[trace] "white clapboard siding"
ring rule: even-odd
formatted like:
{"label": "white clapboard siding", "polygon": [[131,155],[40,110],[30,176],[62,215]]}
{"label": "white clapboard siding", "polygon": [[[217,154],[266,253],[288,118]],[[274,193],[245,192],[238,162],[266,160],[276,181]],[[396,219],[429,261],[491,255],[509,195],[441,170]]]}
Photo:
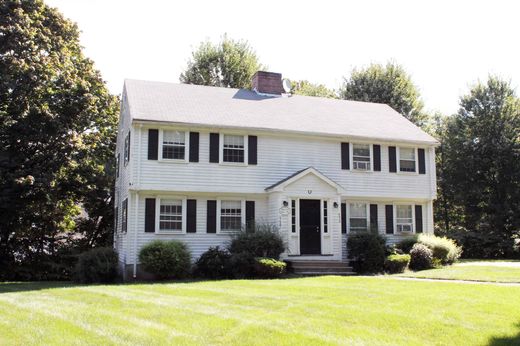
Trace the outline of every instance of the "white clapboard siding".
{"label": "white clapboard siding", "polygon": [[312,166],[345,188],[347,196],[362,197],[378,197],[408,199],[431,199],[436,186],[431,181],[434,175],[428,162],[432,159],[433,150],[425,150],[427,174],[389,173],[388,154],[388,146],[381,144],[381,172],[359,172],[341,169],[341,160],[340,141],[326,138],[319,139],[312,137],[286,137],[282,135],[258,135],[258,165],[239,166],[209,163],[209,133],[200,131],[199,155],[199,163],[175,163],[158,160],[147,160],[148,140],[148,129],[143,126],[140,147],[140,156],[142,160],[139,175],[139,187],[144,190],[167,190],[213,192],[264,193],[265,188],[305,168]]}

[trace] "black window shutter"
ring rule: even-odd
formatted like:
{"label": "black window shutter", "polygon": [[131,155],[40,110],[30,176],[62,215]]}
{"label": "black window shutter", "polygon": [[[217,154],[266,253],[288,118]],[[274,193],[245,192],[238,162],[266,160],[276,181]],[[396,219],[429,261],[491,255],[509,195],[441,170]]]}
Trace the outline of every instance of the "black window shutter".
{"label": "black window shutter", "polygon": [[131,142],[131,132],[129,132],[128,135],[128,155],[127,162],[131,161],[130,160],[130,156]]}
{"label": "black window shutter", "polygon": [[149,129],[148,132],[148,160],[157,160],[158,158],[158,144],[159,131],[156,129]]}
{"label": "black window shutter", "polygon": [[216,209],[217,205],[216,200],[208,200],[207,203],[207,233],[216,233],[216,223],[217,211]]}
{"label": "black window shutter", "polygon": [[155,225],[156,203],[156,199],[154,198],[146,198],[145,201],[145,232],[149,232],[151,233],[155,232]]}
{"label": "black window shutter", "polygon": [[199,133],[197,132],[190,132],[189,154],[189,162],[199,162]]}
{"label": "black window shutter", "polygon": [[209,147],[210,145],[209,152],[210,150],[209,157],[209,162],[212,163],[219,163],[219,134],[217,133],[210,133],[210,142]]}
{"label": "black window shutter", "polygon": [[420,205],[416,205],[415,208],[415,219],[416,233],[422,233],[423,231],[423,227],[422,210],[422,206]]}
{"label": "black window shutter", "polygon": [[380,231],[378,229],[378,208],[377,204],[370,204],[370,230],[375,230],[376,232]]}
{"label": "black window shutter", "polygon": [[381,171],[381,149],[380,145],[373,144],[373,152],[374,168],[373,166],[374,171]]}
{"label": "black window shutter", "polygon": [[115,215],[114,224],[114,232],[118,233],[118,229],[119,213],[119,209],[117,206],[114,211]]}
{"label": "black window shutter", "polygon": [[426,173],[425,162],[425,150],[423,149],[418,149],[418,158],[419,170],[419,174],[424,174]]}
{"label": "black window shutter", "polygon": [[257,163],[257,136],[248,136],[248,164],[256,165]]}
{"label": "black window shutter", "polygon": [[341,230],[344,235],[346,232],[347,223],[346,221],[347,217],[346,212],[346,203],[341,203]]}
{"label": "black window shutter", "polygon": [[187,202],[187,211],[186,232],[191,233],[195,233],[196,231],[196,220],[197,204],[195,199],[188,199]]}
{"label": "black window shutter", "polygon": [[116,163],[116,177],[119,177],[120,167],[120,153],[117,154]]}
{"label": "black window shutter", "polygon": [[389,157],[389,172],[397,172],[396,157],[396,147],[394,146],[390,146],[388,147]]}
{"label": "black window shutter", "polygon": [[393,205],[386,205],[385,208],[385,214],[386,226],[386,234],[392,234],[394,233],[393,218]]}
{"label": "black window shutter", "polygon": [[349,143],[341,143],[341,168],[344,170],[349,170],[350,168],[350,160]]}
{"label": "black window shutter", "polygon": [[254,229],[255,215],[255,202],[253,201],[246,201],[246,229],[248,230],[252,230]]}

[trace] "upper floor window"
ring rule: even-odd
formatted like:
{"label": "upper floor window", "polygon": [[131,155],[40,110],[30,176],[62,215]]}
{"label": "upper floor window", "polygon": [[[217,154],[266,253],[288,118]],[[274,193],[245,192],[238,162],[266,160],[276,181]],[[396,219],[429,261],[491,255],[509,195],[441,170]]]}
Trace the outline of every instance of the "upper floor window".
{"label": "upper floor window", "polygon": [[245,163],[245,143],[244,136],[240,135],[224,135],[223,146],[223,162],[241,163]]}
{"label": "upper floor window", "polygon": [[368,230],[368,218],[367,203],[351,203],[349,206],[349,218],[350,230],[351,232],[366,231]]}
{"label": "upper floor window", "polygon": [[371,169],[371,164],[370,145],[366,144],[353,144],[353,155],[352,159],[353,163],[353,170],[360,170],[367,171]]}
{"label": "upper floor window", "polygon": [[221,231],[226,232],[231,232],[240,231],[242,224],[242,204],[240,200],[237,201],[233,200],[221,200],[220,221],[220,227]]}
{"label": "upper floor window", "polygon": [[182,200],[166,199],[160,199],[159,222],[159,231],[173,231],[182,232]]}
{"label": "upper floor window", "polygon": [[186,154],[186,136],[185,132],[176,131],[164,130],[162,136],[162,158],[164,159],[185,160]]}
{"label": "upper floor window", "polygon": [[402,172],[415,172],[416,170],[416,165],[415,148],[399,148],[399,170]]}
{"label": "upper floor window", "polygon": [[397,232],[402,233],[400,232],[409,233],[413,232],[413,218],[412,205],[396,205],[396,226]]}
{"label": "upper floor window", "polygon": [[124,145],[124,166],[126,166],[129,161],[130,157],[130,131],[125,138]]}

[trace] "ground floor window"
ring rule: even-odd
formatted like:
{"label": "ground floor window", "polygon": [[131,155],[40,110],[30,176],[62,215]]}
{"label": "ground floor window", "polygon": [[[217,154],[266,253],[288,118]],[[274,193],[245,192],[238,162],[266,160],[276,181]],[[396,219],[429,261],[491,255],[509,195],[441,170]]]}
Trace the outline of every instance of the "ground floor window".
{"label": "ground floor window", "polygon": [[396,226],[397,232],[402,233],[409,233],[413,232],[413,214],[412,209],[413,211],[412,205],[396,205]]}
{"label": "ground floor window", "polygon": [[367,203],[351,203],[349,206],[349,223],[351,232],[364,232],[368,230],[368,220]]}
{"label": "ground floor window", "polygon": [[182,232],[182,200],[165,199],[161,199],[160,203],[159,224],[159,229],[162,231],[175,231]]}
{"label": "ground floor window", "polygon": [[233,232],[241,230],[242,222],[242,205],[241,201],[224,200],[221,201],[220,220],[220,227],[221,231],[226,232]]}

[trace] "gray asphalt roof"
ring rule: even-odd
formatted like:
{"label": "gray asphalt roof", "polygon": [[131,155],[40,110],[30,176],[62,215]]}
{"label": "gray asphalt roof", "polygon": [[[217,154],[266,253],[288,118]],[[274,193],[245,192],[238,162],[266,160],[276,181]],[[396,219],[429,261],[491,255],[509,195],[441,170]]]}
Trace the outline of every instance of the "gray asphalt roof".
{"label": "gray asphalt roof", "polygon": [[133,120],[168,122],[201,125],[213,127],[231,127],[315,134],[322,135],[423,143],[428,144],[438,144],[436,140],[385,104],[340,100],[296,95],[283,97],[262,96],[250,90],[135,80],[125,80],[125,88],[131,116]]}

